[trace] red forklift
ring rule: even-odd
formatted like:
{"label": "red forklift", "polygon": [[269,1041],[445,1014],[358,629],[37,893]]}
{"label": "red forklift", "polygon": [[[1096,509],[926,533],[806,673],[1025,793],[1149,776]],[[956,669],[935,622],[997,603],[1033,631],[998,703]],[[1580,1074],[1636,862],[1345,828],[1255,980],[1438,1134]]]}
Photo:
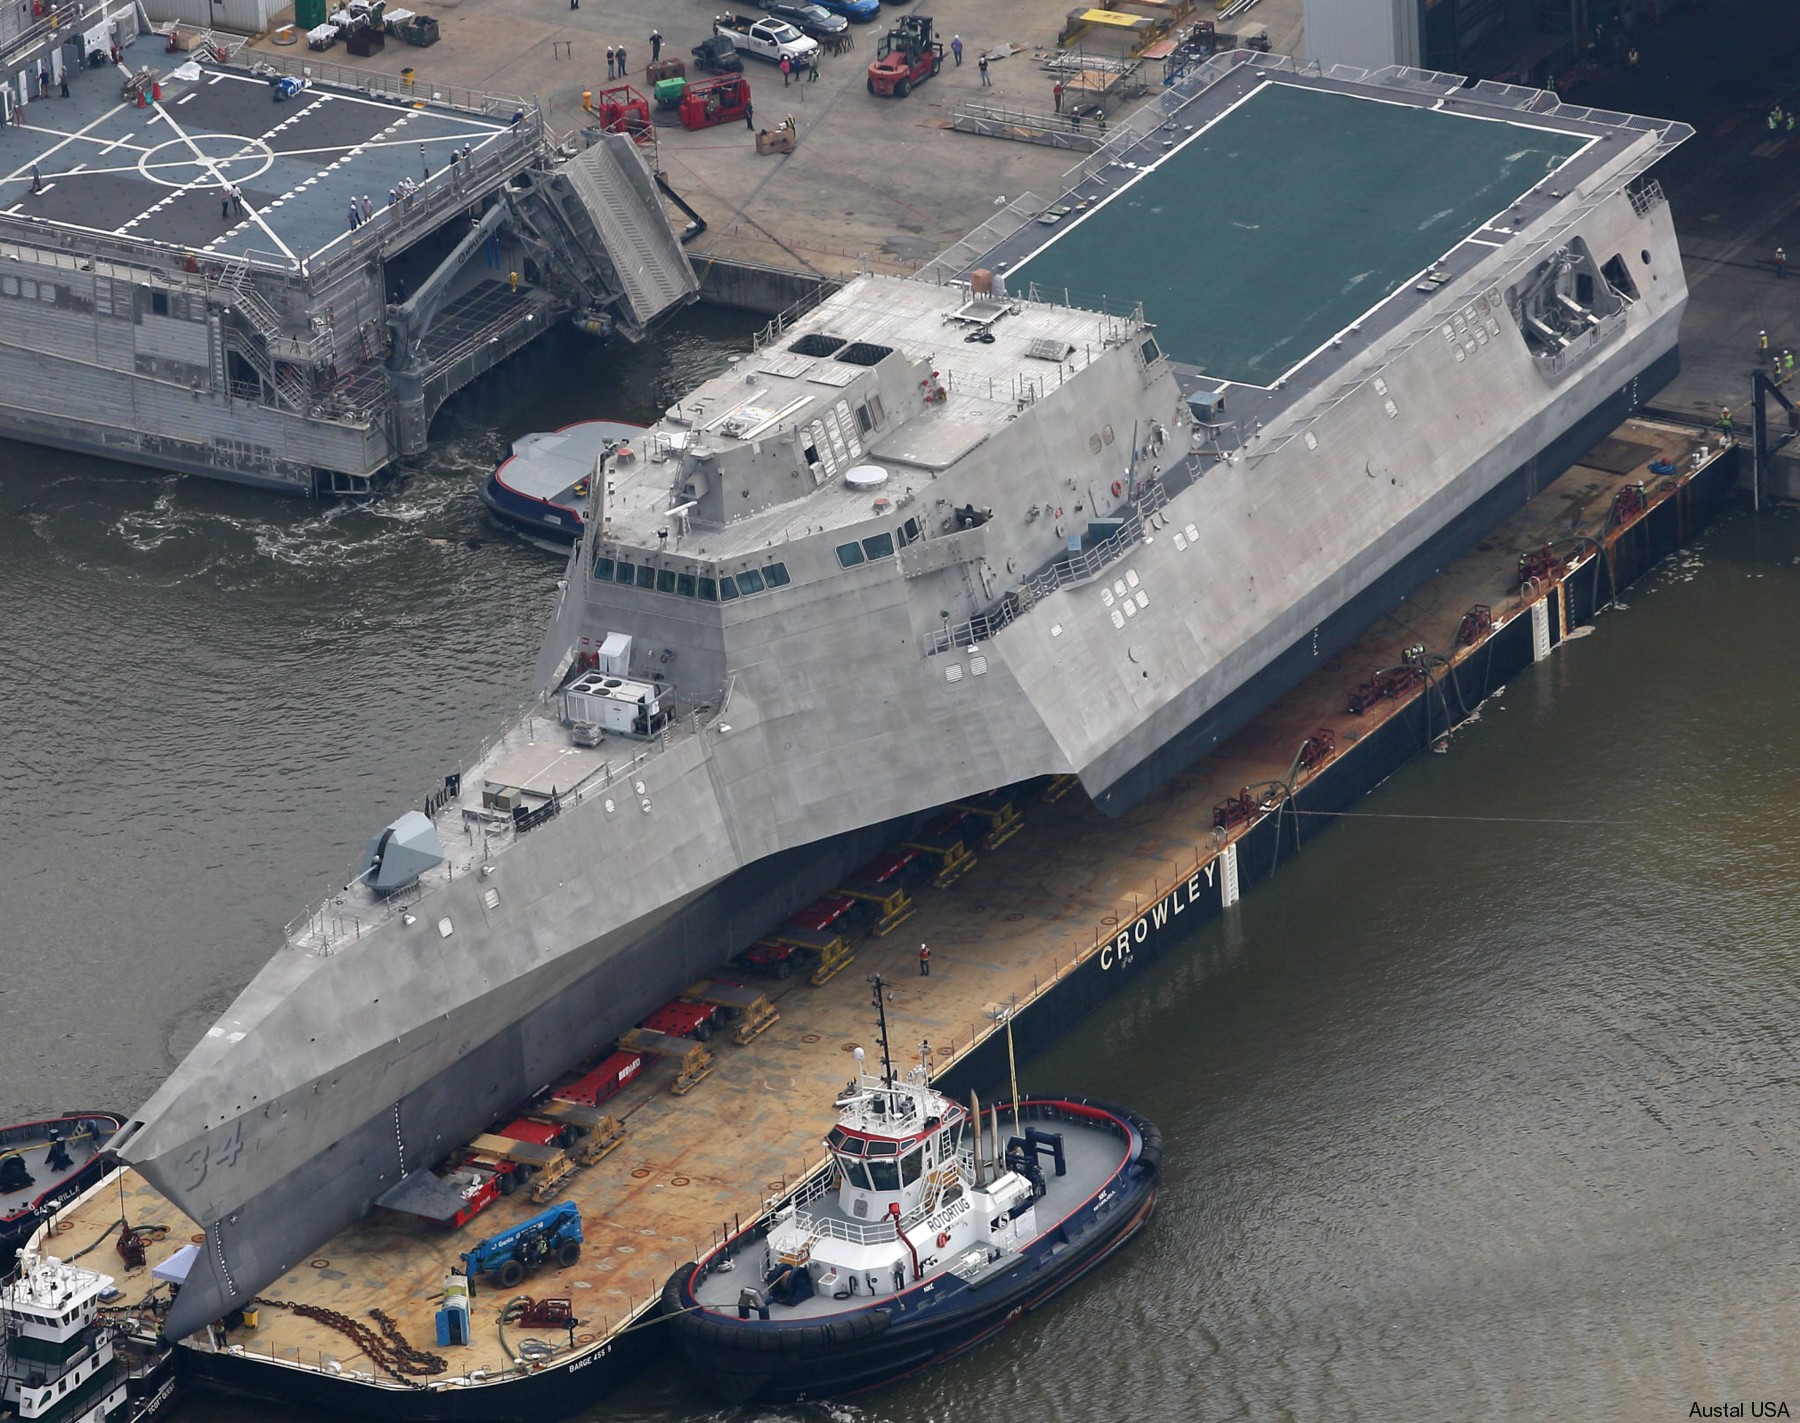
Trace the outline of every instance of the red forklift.
{"label": "red forklift", "polygon": [[867,86],[870,93],[904,99],[914,86],[938,73],[943,63],[944,43],[932,39],[932,18],[914,13],[901,17],[899,24],[880,40],[877,59],[868,66]]}
{"label": "red forklift", "polygon": [[678,116],[683,127],[691,131],[742,120],[751,102],[751,93],[748,81],[742,74],[722,74],[715,77],[690,82],[683,93],[678,110]]}

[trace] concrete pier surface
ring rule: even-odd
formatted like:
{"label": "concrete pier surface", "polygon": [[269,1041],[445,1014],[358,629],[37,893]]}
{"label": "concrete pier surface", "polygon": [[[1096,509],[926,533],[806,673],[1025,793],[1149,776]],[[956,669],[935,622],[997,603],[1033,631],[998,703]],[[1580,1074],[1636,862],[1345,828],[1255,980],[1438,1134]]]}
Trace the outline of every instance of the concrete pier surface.
{"label": "concrete pier surface", "polygon": [[[884,4],[878,18],[850,26],[855,48],[819,58],[819,81],[784,84],[778,69],[746,57],[756,129],[772,128],[792,114],[800,141],[791,155],[756,155],[753,134],[741,123],[688,132],[672,121],[656,124],[658,160],[671,186],[704,216],[710,228],[689,250],[703,276],[707,258],[753,263],[840,279],[863,268],[892,273],[910,272],[991,216],[997,201],[1031,190],[1049,200],[1082,151],[951,132],[951,113],[973,99],[1025,114],[1052,115],[1055,75],[1041,68],[1070,7],[1047,0],[913,0],[913,4]],[[590,122],[581,95],[607,87],[605,48],[624,44],[632,83],[644,91],[652,28],[662,31],[664,57],[687,59],[721,11],[754,9],[706,0],[588,0],[577,10],[555,0],[445,0],[418,8],[441,20],[441,42],[422,50],[394,44],[370,59],[356,59],[337,47],[316,57],[347,81],[359,70],[393,72],[410,65],[422,96],[434,85],[481,88],[538,99],[550,130],[577,130]],[[866,71],[883,33],[914,9],[931,15],[947,50],[942,72],[902,99],[876,97],[866,89]],[[1277,52],[1298,52],[1302,0],[1264,0],[1239,24],[1245,34],[1267,31]],[[1141,68],[1149,92],[1108,112],[1111,125],[1161,91],[1162,64],[1150,59]],[[947,49],[958,34],[964,42],[963,64],[955,66]],[[990,87],[981,86],[978,57],[990,53]],[[244,58],[275,46],[265,35]]]}

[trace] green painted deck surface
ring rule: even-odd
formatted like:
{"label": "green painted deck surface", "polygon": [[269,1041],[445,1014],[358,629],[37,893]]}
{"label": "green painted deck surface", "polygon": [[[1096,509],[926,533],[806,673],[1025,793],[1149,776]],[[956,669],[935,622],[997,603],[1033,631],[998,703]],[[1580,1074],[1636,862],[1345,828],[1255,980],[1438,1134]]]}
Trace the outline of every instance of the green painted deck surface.
{"label": "green painted deck surface", "polygon": [[1111,310],[1140,300],[1165,352],[1219,377],[1266,385],[1504,210],[1587,142],[1585,137],[1272,82],[1016,268],[1008,279],[1016,291],[1033,281],[1084,306],[1105,297]]}

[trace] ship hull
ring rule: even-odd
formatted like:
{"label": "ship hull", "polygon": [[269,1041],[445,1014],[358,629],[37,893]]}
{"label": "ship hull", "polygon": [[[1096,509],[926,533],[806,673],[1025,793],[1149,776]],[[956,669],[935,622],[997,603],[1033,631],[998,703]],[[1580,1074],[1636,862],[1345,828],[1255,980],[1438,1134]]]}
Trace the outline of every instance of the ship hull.
{"label": "ship hull", "polygon": [[[223,1248],[207,1251],[205,1269],[190,1278],[170,1322],[171,1333],[188,1333],[243,1303],[242,1280],[276,1279],[328,1238],[356,1221],[392,1180],[396,1123],[403,1123],[409,1141],[463,1140],[544,1085],[544,1044],[558,1044],[561,1069],[600,1048],[723,958],[894,841],[914,817],[866,827],[757,860],[697,895],[655,925],[621,929],[577,952],[592,964],[572,987],[548,994],[498,1032],[472,1039],[470,1050],[401,1100],[392,1111],[369,1118],[210,1226]],[[1627,379],[1576,410],[1568,424],[1535,450],[1521,451],[1512,468],[1320,624],[1317,643],[1309,630],[1193,722],[1168,724],[1094,800],[1107,812],[1120,815],[1183,770],[1293,685],[1455,554],[1471,545],[1676,373],[1679,358],[1672,325],[1666,350],[1646,357]],[[231,1263],[229,1276],[219,1268],[220,1253]]]}
{"label": "ship hull", "polygon": [[277,1369],[235,1354],[182,1349],[181,1376],[186,1382],[232,1397],[362,1416],[397,1423],[544,1423],[589,1409],[662,1355],[658,1327],[636,1329],[562,1362],[493,1382],[457,1387],[374,1387],[351,1379],[306,1369]]}
{"label": "ship hull", "polygon": [[[210,1227],[223,1249],[209,1250],[188,1276],[169,1321],[172,1338],[190,1333],[242,1304],[242,1279],[277,1278],[370,1210],[370,1182],[392,1184],[396,1121],[404,1122],[409,1140],[464,1140],[544,1086],[540,1044],[557,1043],[565,1065],[599,1051],[686,985],[718,968],[721,947],[747,943],[761,925],[781,919],[793,906],[826,890],[907,831],[916,819],[909,816],[776,854],[746,867],[680,906],[657,924],[589,947],[592,967],[572,983],[458,1057],[448,1068],[402,1099],[391,1113],[375,1116]],[[220,1254],[229,1262],[229,1274],[220,1269]]]}
{"label": "ship hull", "polygon": [[533,540],[565,550],[579,539],[583,531],[583,521],[578,510],[546,499],[538,499],[511,489],[504,485],[496,474],[488,477],[481,489],[481,500],[496,518]]}
{"label": "ship hull", "polygon": [[1632,414],[1680,373],[1679,345],[1673,342],[1640,371],[1613,388],[1547,443],[1529,453],[1505,476],[1318,624],[1293,641],[1259,671],[1092,797],[1097,806],[1112,816],[1125,813],[1209,752],[1353,640],[1440,569],[1466,552]]}

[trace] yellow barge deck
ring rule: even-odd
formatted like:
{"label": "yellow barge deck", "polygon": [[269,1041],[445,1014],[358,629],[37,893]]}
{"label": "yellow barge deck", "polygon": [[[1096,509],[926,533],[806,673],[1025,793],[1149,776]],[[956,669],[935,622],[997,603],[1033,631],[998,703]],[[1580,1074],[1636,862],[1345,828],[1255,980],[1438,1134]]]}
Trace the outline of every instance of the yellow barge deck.
{"label": "yellow barge deck", "polygon": [[[852,1074],[851,1048],[873,1045],[868,975],[879,971],[892,986],[888,1007],[895,1057],[911,1056],[925,1040],[940,1071],[992,1034],[1000,1005],[1024,1005],[1114,942],[1122,927],[1219,855],[1234,836],[1215,833],[1212,808],[1246,787],[1289,776],[1301,744],[1323,727],[1333,729],[1338,758],[1407,704],[1385,700],[1358,718],[1346,715],[1346,693],[1414,645],[1448,650],[1466,610],[1491,607],[1497,628],[1541,600],[1565,607],[1553,588],[1517,589],[1518,556],[1575,536],[1601,540],[1618,491],[1642,482],[1653,508],[1685,495],[1678,482],[1718,455],[1702,434],[1674,426],[1632,420],[1601,447],[1614,467],[1623,448],[1636,460],[1625,470],[1576,465],[1459,563],[1442,572],[1247,728],[1130,814],[1112,821],[1061,782],[1020,788],[1012,798],[1025,823],[948,888],[918,887],[916,913],[903,932],[860,942],[852,969],[815,988],[800,977],[766,986],[780,1019],[742,1046],[716,1039],[714,1070],[683,1097],[670,1094],[676,1064],[650,1059],[640,1077],[607,1104],[629,1133],[617,1150],[574,1175],[559,1198],[579,1204],[587,1241],[577,1265],[529,1276],[516,1293],[571,1299],[578,1320],[572,1347],[596,1350],[651,1310],[668,1275],[818,1166],[836,1092]],[[295,1367],[392,1385],[400,1350],[382,1342],[369,1311],[382,1310],[410,1348],[444,1358],[442,1373],[414,1376],[412,1387],[449,1388],[523,1369],[516,1351],[527,1332],[566,1356],[572,1342],[560,1332],[501,1325],[503,1294],[477,1287],[468,1346],[437,1346],[434,1318],[460,1251],[541,1209],[525,1193],[501,1199],[458,1232],[378,1208],[266,1290],[254,1323],[197,1343]],[[133,1171],[106,1180],[51,1223],[47,1250],[115,1273],[128,1302],[152,1290],[150,1268],[202,1234]],[[130,1227],[159,1229],[144,1266],[127,1271],[115,1250],[121,1211]],[[1672,462],[1680,475],[1661,479],[1646,468],[1655,458]],[[930,944],[930,976],[919,975],[919,944]]]}

